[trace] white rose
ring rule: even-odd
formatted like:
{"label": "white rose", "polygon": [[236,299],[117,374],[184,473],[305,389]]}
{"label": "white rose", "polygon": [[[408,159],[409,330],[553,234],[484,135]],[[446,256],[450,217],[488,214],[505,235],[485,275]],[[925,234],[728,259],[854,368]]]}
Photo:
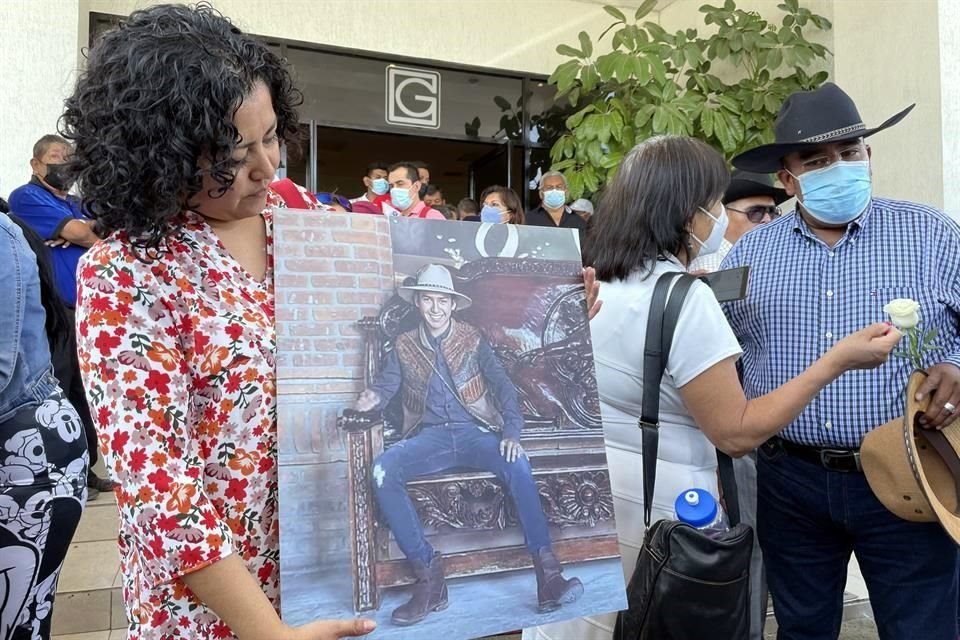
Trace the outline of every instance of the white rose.
{"label": "white rose", "polygon": [[892,322],[898,329],[905,330],[913,329],[919,324],[920,320],[919,314],[920,304],[914,300],[901,298],[890,301],[882,310],[890,316]]}

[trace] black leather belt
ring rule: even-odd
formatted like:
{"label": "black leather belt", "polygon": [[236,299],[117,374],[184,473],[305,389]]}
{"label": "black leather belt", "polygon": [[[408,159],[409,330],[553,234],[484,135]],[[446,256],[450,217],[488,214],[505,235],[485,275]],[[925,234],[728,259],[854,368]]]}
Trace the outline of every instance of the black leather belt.
{"label": "black leather belt", "polygon": [[854,450],[833,448],[822,448],[803,445],[775,437],[772,441],[775,446],[779,446],[785,453],[821,467],[828,470],[840,472],[862,472],[861,458],[859,449]]}

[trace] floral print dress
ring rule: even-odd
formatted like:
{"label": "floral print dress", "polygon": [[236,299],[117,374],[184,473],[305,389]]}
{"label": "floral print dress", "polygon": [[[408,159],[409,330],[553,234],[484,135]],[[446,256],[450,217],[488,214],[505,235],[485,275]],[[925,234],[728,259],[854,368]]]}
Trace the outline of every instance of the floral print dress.
{"label": "floral print dress", "polygon": [[[184,213],[184,224],[162,253],[148,260],[141,259],[119,233],[93,247],[84,257],[79,269],[78,342],[83,376],[108,471],[119,484],[117,498],[120,515],[119,545],[130,640],[165,640],[177,638],[234,638],[228,626],[190,592],[181,577],[236,553],[279,611],[279,526],[277,516],[277,462],[272,217],[269,209],[263,213],[267,231],[267,272],[262,282],[253,279],[227,251],[201,216]],[[284,204],[271,194],[267,207]]]}

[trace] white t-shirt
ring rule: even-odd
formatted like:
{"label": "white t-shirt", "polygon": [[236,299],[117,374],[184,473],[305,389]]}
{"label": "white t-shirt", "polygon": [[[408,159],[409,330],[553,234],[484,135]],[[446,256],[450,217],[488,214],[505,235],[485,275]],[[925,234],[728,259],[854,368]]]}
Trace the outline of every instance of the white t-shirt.
{"label": "white t-shirt", "polygon": [[[644,278],[637,274],[624,281],[600,284],[600,299],[604,302],[601,311],[591,323],[591,331],[609,468],[625,579],[632,575],[644,537],[642,470],[642,435],[638,425],[642,402],[645,337],[650,304],[656,282],[661,275],[670,271],[684,272],[683,266],[673,258],[657,262],[653,273]],[[713,293],[707,285],[698,281],[691,286],[679,316],[661,387],[658,463],[652,519],[673,518],[673,502],[682,491],[696,487],[705,489],[717,496],[715,448],[702,433],[682,402],[679,389],[717,363],[741,353],[741,349]],[[612,635],[616,614],[606,614],[525,630],[523,640],[608,640]]]}

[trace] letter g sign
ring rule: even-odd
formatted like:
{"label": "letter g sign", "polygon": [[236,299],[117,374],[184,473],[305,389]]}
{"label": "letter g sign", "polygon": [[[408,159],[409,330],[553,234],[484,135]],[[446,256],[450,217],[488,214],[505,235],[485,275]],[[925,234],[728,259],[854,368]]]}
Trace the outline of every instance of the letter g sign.
{"label": "letter g sign", "polygon": [[391,124],[423,128],[438,129],[440,125],[440,90],[441,78],[438,72],[407,68],[388,65],[386,69],[386,123]]}

